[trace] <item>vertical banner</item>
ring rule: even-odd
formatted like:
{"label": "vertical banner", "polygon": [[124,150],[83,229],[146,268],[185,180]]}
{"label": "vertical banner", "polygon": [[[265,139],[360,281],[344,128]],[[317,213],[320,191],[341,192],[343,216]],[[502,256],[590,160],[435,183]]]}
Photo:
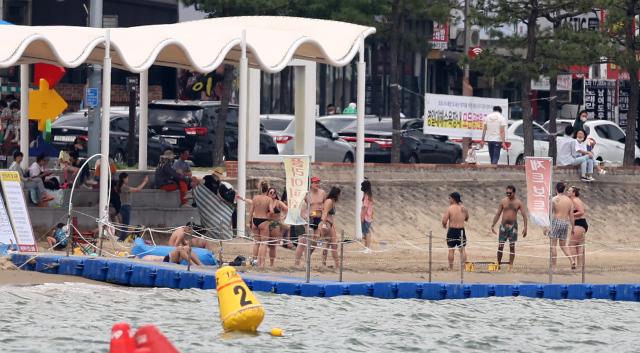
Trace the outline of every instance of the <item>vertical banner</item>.
{"label": "vertical banner", "polygon": [[623,128],[626,127],[627,123],[629,108],[631,92],[631,86],[629,80],[619,80],[618,93],[618,125]]}
{"label": "vertical banner", "polygon": [[309,190],[310,162],[310,156],[283,156],[286,178],[286,183],[288,210],[287,216],[285,220],[285,224],[296,225],[302,225],[307,223],[301,215],[302,207],[306,196]]}
{"label": "vertical banner", "polygon": [[5,207],[4,202],[0,196],[0,244],[5,244],[7,245],[12,244],[16,245],[17,243],[9,218],[7,211]]}
{"label": "vertical banner", "polygon": [[589,115],[589,119],[609,120],[614,121],[614,116],[613,112],[614,106],[614,100],[616,85],[615,80],[589,79],[584,79],[584,106]]}
{"label": "vertical banner", "polygon": [[531,221],[542,227],[550,227],[550,206],[552,175],[552,158],[548,157],[525,157],[525,164],[527,191],[527,207]]}
{"label": "vertical banner", "polygon": [[17,172],[11,171],[2,171],[0,174],[0,182],[2,186],[2,190],[9,217],[18,245],[19,251],[32,252],[37,252],[37,248],[23,192],[20,178]]}

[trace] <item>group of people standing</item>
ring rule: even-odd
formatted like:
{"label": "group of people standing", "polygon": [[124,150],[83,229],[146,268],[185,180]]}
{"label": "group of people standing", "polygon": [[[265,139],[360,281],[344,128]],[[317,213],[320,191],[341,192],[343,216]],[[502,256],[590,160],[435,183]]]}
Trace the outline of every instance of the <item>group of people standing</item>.
{"label": "group of people standing", "polygon": [[[315,176],[311,178],[310,189],[305,199],[301,212],[301,217],[307,221],[307,225],[288,225],[284,223],[289,210],[286,201],[286,190],[280,200],[276,189],[269,186],[266,181],[261,181],[259,187],[260,193],[250,200],[246,200],[250,205],[249,216],[251,220],[251,228],[255,241],[253,253],[257,266],[264,268],[268,252],[271,267],[275,262],[277,245],[288,249],[295,250],[295,263],[298,267],[308,244],[310,255],[317,248],[323,249],[322,262],[325,267],[327,258],[330,251],[336,268],[340,267],[340,261],[338,257],[338,242],[335,224],[336,206],[340,199],[341,189],[337,186],[332,186],[328,193],[320,186],[321,181],[319,177]],[[361,185],[361,189],[364,193],[361,214],[361,222],[363,236],[367,250],[371,244],[371,226],[373,219],[373,197],[370,180],[365,180]]]}
{"label": "group of people standing", "polygon": [[[571,270],[584,264],[583,254],[585,239],[585,235],[588,230],[588,225],[585,217],[586,211],[586,206],[580,198],[580,189],[574,185],[568,188],[565,183],[559,181],[556,185],[556,194],[551,200],[552,217],[549,228],[544,229],[544,234],[550,238],[551,267],[553,271],[557,271],[557,247],[559,246],[570,262]],[[527,237],[528,219],[527,211],[524,204],[516,195],[516,187],[508,184],[505,191],[505,197],[501,199],[496,213],[491,224],[491,233],[498,236],[497,264],[499,269],[502,262],[505,242],[509,242],[509,270],[512,270],[515,258],[515,245],[518,239],[518,229],[517,214],[520,213],[523,219],[523,228],[521,233],[523,238]],[[469,220],[469,212],[463,205],[461,196],[458,192],[454,192],[449,195],[449,205],[442,218],[442,225],[447,231],[446,241],[448,248],[448,259],[449,269],[453,270],[455,250],[458,249],[462,258],[462,262],[466,262],[466,252],[467,238],[464,225]],[[499,229],[496,233],[495,225],[500,221]]]}

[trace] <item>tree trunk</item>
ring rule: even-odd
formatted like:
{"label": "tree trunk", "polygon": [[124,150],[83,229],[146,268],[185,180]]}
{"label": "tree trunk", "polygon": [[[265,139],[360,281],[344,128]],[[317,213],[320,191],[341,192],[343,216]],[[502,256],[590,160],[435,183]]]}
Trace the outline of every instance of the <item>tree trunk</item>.
{"label": "tree trunk", "polygon": [[[630,78],[630,95],[629,110],[627,119],[626,134],[623,163],[625,167],[633,166],[635,161],[635,139],[639,100],[638,93],[639,95],[638,65],[637,61],[632,60],[627,68]],[[627,17],[625,20],[625,38],[626,50],[631,57],[635,58],[636,52],[634,20],[637,13],[636,8],[637,0],[627,2]]]}
{"label": "tree trunk", "polygon": [[392,124],[392,138],[391,163],[400,163],[400,158],[400,90],[398,58],[400,51],[400,37],[403,25],[403,21],[401,13],[402,0],[394,0],[392,4],[392,18],[389,55],[390,55],[390,96]]}
{"label": "tree trunk", "polygon": [[549,145],[548,156],[553,158],[553,163],[556,164],[557,152],[557,145],[556,141],[557,133],[557,126],[556,122],[558,109],[557,104],[557,75],[551,75],[550,79],[549,102],[549,130],[551,134],[549,141]]}
{"label": "tree trunk", "polygon": [[228,108],[232,91],[232,86],[235,74],[235,68],[231,65],[225,64],[224,68],[223,85],[223,90],[221,100],[221,107],[215,129],[215,136],[213,152],[213,166],[221,165],[223,161],[224,151],[224,144],[225,130],[227,118]]}
{"label": "tree trunk", "polygon": [[[531,104],[530,100],[531,84],[531,76],[529,73],[529,68],[525,68],[522,83],[521,81],[522,93],[522,105],[521,103],[523,117],[524,139],[524,156],[534,156],[533,129],[533,120],[531,114]],[[530,65],[534,63],[536,52],[536,31],[539,5],[537,0],[531,0],[529,16],[527,23],[527,45],[526,64]]]}

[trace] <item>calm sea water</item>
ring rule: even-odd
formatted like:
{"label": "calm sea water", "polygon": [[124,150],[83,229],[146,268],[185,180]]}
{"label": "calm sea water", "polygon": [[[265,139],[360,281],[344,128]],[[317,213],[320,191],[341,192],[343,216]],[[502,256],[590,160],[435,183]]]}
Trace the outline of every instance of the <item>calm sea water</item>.
{"label": "calm sea water", "polygon": [[[114,322],[127,321],[135,327],[149,323],[157,325],[182,353],[213,352],[529,352],[565,351],[588,352],[640,352],[640,303],[602,301],[557,301],[521,298],[495,298],[432,302],[420,300],[384,300],[365,297],[312,298],[256,293],[264,305],[267,315],[258,335],[223,335],[218,315],[216,291],[125,288],[74,283],[20,287],[0,286],[0,352],[108,352],[111,326]],[[267,333],[273,326],[285,329],[285,337],[272,337]]]}

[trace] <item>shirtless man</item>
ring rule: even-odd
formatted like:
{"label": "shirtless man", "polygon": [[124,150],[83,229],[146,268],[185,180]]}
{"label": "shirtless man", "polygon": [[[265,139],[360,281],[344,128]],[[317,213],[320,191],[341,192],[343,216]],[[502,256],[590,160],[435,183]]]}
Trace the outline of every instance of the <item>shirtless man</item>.
{"label": "shirtless man", "polygon": [[173,247],[182,246],[187,246],[191,243],[187,240],[191,238],[191,234],[193,230],[193,222],[188,222],[185,226],[179,227],[173,232],[169,239],[168,244],[170,246],[175,246]]}
{"label": "shirtless man", "polygon": [[466,236],[464,228],[465,222],[468,221],[469,215],[465,207],[462,205],[461,196],[458,192],[454,192],[449,195],[449,201],[450,205],[445,212],[442,219],[443,228],[448,229],[447,236],[449,270],[453,270],[453,265],[455,253],[455,248],[458,248],[463,262],[466,262],[466,254],[465,250],[466,242]]}
{"label": "shirtless man", "polygon": [[[310,191],[308,197],[310,201],[310,211],[309,215],[310,217],[309,226],[313,231],[313,236],[314,242],[318,237],[318,226],[322,220],[323,207],[327,196],[326,192],[320,188],[320,178],[315,176],[311,178]],[[303,253],[306,248],[307,240],[307,236],[299,238],[295,258],[295,265],[298,266]],[[311,232],[307,229],[307,233]],[[310,252],[310,254],[313,250],[313,247]]]}
{"label": "shirtless man", "polygon": [[516,190],[514,185],[508,185],[506,188],[506,197],[501,200],[498,210],[492,222],[491,230],[493,234],[497,234],[495,230],[495,225],[500,217],[502,217],[499,232],[499,242],[497,254],[498,269],[500,267],[503,254],[504,243],[508,240],[510,246],[509,271],[513,270],[512,269],[515,257],[515,242],[517,241],[518,233],[517,214],[519,210],[523,218],[524,228],[522,232],[523,239],[527,234],[527,214],[524,206],[520,199],[516,197]]}
{"label": "shirtless man", "polygon": [[255,243],[253,251],[254,258],[257,257],[257,264],[260,268],[265,266],[265,259],[268,251],[269,231],[269,227],[270,223],[269,218],[269,213],[272,200],[267,194],[270,185],[264,180],[260,182],[260,188],[261,194],[254,196],[251,203],[249,215],[252,223],[251,226],[255,233]]}
{"label": "shirtless man", "polygon": [[562,182],[556,183],[556,196],[552,198],[551,203],[553,217],[551,221],[551,226],[547,233],[550,239],[551,244],[552,268],[554,272],[557,270],[557,251],[556,246],[559,244],[562,251],[569,259],[571,263],[571,267],[575,269],[575,262],[566,246],[567,234],[570,230],[572,237],[574,233],[574,223],[573,202],[565,193],[566,185]]}
{"label": "shirtless man", "polygon": [[173,250],[169,254],[165,256],[153,255],[147,255],[142,257],[142,260],[161,262],[173,263],[180,264],[182,260],[188,261],[193,264],[199,266],[203,266],[203,264],[195,253],[190,253],[188,247],[178,246]]}

